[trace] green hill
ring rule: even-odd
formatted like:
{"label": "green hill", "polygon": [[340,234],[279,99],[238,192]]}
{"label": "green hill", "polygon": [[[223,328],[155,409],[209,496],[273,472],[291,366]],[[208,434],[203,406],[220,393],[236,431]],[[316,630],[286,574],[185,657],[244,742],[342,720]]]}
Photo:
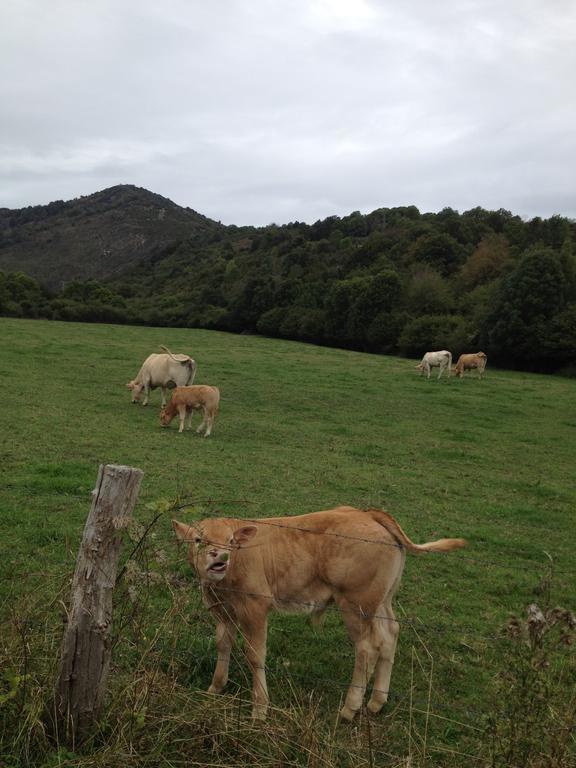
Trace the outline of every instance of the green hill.
{"label": "green hill", "polygon": [[202,239],[219,233],[224,227],[189,209],[181,207],[161,196],[131,185],[121,185],[70,201],[56,201],[44,206],[35,206],[18,210],[0,209],[0,269],[7,271],[22,271],[49,287],[58,290],[70,280],[106,280],[118,275],[183,238]]}

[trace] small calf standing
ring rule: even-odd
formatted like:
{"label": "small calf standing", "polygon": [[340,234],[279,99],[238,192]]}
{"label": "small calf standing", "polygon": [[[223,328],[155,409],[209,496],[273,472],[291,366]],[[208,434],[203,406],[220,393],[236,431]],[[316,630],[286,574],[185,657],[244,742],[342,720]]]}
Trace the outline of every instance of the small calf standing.
{"label": "small calf standing", "polygon": [[192,526],[172,521],[177,537],[189,544],[189,561],[199,576],[204,603],[217,623],[216,636],[217,661],[209,693],[220,693],[227,683],[232,650],[238,630],[243,637],[245,654],[252,669],[253,718],[265,719],[267,711],[266,652],[268,615],[275,610],[303,612],[317,618],[331,607],[340,609],[356,654],[351,681],[340,716],[351,721],[362,706],[366,687],[373,674],[374,683],[367,710],[375,715],[387,703],[399,629],[391,603],[400,582],[407,552],[446,552],[465,546],[463,539],[443,539],[415,545],[390,515],[381,510],[344,507],[291,517],[276,517],[249,521],[229,518],[207,519]]}
{"label": "small calf standing", "polygon": [[176,387],[173,392],[171,400],[166,407],[161,409],[160,418],[161,426],[168,426],[178,412],[180,423],[179,432],[183,432],[185,419],[188,413],[188,429],[190,429],[194,410],[203,410],[203,421],[197,429],[198,434],[204,430],[204,436],[208,437],[211,433],[214,420],[218,413],[220,397],[220,393],[217,387],[205,385],[194,385],[192,386]]}

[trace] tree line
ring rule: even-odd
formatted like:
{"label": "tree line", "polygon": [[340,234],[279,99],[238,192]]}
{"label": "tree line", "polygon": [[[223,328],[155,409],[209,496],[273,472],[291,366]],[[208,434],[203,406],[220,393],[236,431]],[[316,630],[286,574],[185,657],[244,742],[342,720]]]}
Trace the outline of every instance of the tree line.
{"label": "tree line", "polygon": [[421,213],[415,206],[379,209],[367,215],[355,212],[343,218],[333,216],[310,225],[298,222],[261,228],[229,226],[201,237],[178,240],[148,256],[139,266],[106,283],[72,281],[54,294],[23,273],[0,274],[0,314],[82,321],[208,328],[236,332],[246,332],[379,353],[418,356],[427,350],[448,348],[454,355],[483,348],[494,364],[533,371],[576,373],[576,260],[573,250],[575,224],[562,216],[525,221],[505,210],[492,211],[476,208],[461,214],[449,207],[437,213]]}

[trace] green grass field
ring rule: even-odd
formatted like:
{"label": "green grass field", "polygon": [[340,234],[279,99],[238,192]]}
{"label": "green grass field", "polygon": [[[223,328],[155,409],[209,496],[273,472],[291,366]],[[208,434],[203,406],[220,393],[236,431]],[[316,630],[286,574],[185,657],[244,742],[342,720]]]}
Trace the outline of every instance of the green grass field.
{"label": "green grass field", "polygon": [[[4,403],[0,411],[1,486],[0,491],[0,609],[5,628],[27,616],[35,617],[28,633],[54,637],[46,647],[56,651],[62,612],[57,601],[65,595],[100,462],[136,465],[145,472],[136,517],[144,524],[153,519],[158,499],[195,500],[195,510],[240,517],[300,514],[342,504],[383,507],[393,514],[415,542],[452,535],[469,539],[468,549],[440,556],[409,557],[398,599],[398,615],[418,622],[418,633],[407,626],[402,632],[391,685],[400,702],[412,685],[418,697],[427,696],[429,671],[433,668],[432,707],[437,714],[427,737],[441,748],[462,750],[487,705],[501,654],[494,639],[510,615],[543,598],[540,584],[553,562],[553,601],[574,609],[574,566],[576,422],[576,381],[487,368],[485,380],[427,380],[417,375],[412,361],[261,338],[195,330],[70,324],[0,319],[0,372]],[[314,691],[322,717],[330,722],[349,681],[353,655],[338,616],[331,613],[322,631],[310,628],[303,617],[277,616],[270,625],[269,658],[272,702],[290,707]],[[135,376],[143,359],[161,345],[193,355],[199,365],[196,381],[221,387],[221,410],[210,439],[159,427],[160,391],[153,392],[148,408],[132,405],[125,383]],[[172,572],[187,579],[192,620],[170,639],[160,638],[153,650],[162,665],[164,652],[180,681],[193,691],[209,684],[213,652],[210,624],[198,605],[196,588],[171,534],[168,514],[154,526],[155,546],[165,549]],[[408,715],[399,709],[382,716],[389,742],[404,743]],[[148,634],[166,607],[158,588],[145,611]],[[117,678],[129,673],[130,652],[117,659]],[[232,688],[245,691],[242,667],[237,664]]]}

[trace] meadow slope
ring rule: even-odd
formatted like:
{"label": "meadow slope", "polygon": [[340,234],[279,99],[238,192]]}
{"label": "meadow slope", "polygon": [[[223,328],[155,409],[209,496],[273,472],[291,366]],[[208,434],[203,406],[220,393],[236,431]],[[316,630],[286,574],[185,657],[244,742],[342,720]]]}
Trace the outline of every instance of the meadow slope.
{"label": "meadow slope", "polygon": [[[553,600],[573,608],[576,426],[576,380],[491,369],[489,360],[485,380],[426,380],[416,374],[413,361],[267,339],[198,330],[112,326],[0,319],[0,372],[4,402],[0,412],[1,485],[0,490],[0,611],[11,618],[56,599],[71,572],[99,463],[120,463],[140,467],[145,473],[136,515],[144,524],[155,516],[158,499],[194,500],[194,515],[206,511],[240,517],[298,514],[344,504],[387,508],[415,542],[456,535],[469,539],[468,549],[441,556],[409,557],[399,596],[399,616],[417,620],[418,634],[407,626],[401,634],[392,687],[401,694],[413,682],[417,690],[427,691],[426,674],[414,681],[414,653],[434,660],[433,703],[461,721],[475,720],[487,700],[499,658],[491,642],[509,616],[539,596],[539,585],[553,561]],[[271,624],[269,652],[273,701],[290,703],[300,692],[316,691],[328,712],[334,710],[351,674],[352,655],[338,617],[331,613],[323,630],[311,629],[302,617],[277,616]],[[221,410],[210,439],[158,426],[159,392],[153,392],[149,408],[132,405],[125,383],[135,375],[143,359],[162,344],[193,356],[199,365],[196,381],[221,387]],[[213,650],[209,620],[198,618],[197,631],[173,641],[174,663],[187,686],[204,688],[209,681]],[[153,530],[175,573],[185,580],[195,616],[198,594],[164,516]],[[460,746],[464,737],[456,726],[439,724],[432,736]],[[147,609],[146,620],[152,627],[163,598],[159,594]],[[193,513],[184,509],[178,515],[188,521]],[[57,635],[59,616],[55,616],[51,630]],[[240,669],[235,684],[244,685]]]}

